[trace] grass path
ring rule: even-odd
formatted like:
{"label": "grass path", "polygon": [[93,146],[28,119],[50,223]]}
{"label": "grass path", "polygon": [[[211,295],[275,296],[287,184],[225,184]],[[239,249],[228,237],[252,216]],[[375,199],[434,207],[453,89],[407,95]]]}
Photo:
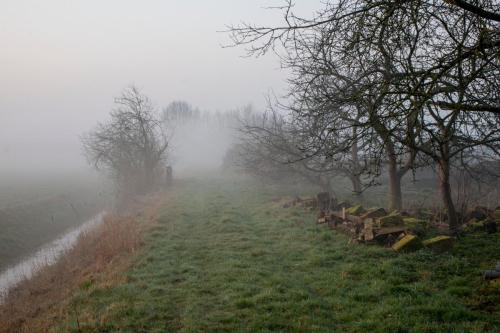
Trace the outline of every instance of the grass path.
{"label": "grass path", "polygon": [[175,197],[160,210],[157,224],[147,234],[145,250],[138,257],[124,284],[109,288],[90,287],[80,290],[71,303],[75,313],[58,327],[61,331],[71,330],[85,332],[428,332],[499,332],[500,316],[495,305],[500,299],[498,295],[481,292],[481,270],[499,258],[500,239],[498,235],[467,239],[451,254],[436,256],[423,250],[413,254],[398,256],[385,248],[348,245],[345,237],[314,224],[313,215],[300,210],[283,209],[269,200],[282,194],[270,187],[262,188],[243,181],[187,181],[179,185]]}

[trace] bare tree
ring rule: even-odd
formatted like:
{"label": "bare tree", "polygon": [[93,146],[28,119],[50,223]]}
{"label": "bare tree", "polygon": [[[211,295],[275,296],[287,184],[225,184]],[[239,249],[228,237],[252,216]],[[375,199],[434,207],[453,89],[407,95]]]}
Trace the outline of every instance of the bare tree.
{"label": "bare tree", "polygon": [[[360,117],[352,115],[349,122],[364,137],[368,134],[376,133],[387,157],[392,207],[400,206],[400,179],[414,164],[417,154],[421,154],[438,165],[443,203],[447,211],[450,229],[455,230],[458,224],[451,195],[449,175],[452,161],[463,160],[455,158],[461,154],[498,158],[500,99],[500,72],[499,68],[500,32],[496,13],[500,8],[497,1],[479,0],[471,4],[464,1],[451,1],[447,3],[440,0],[392,1],[341,0],[324,2],[324,8],[311,18],[302,18],[294,15],[292,2],[288,0],[282,8],[286,24],[274,27],[260,27],[249,24],[230,28],[234,45],[247,45],[249,54],[260,55],[272,50],[279,54],[285,67],[292,69],[291,92],[301,116],[318,114],[317,110],[328,113],[328,118],[345,119],[344,110],[362,112]],[[341,134],[345,121],[341,127],[330,127],[332,132]]]}
{"label": "bare tree", "polygon": [[176,124],[185,123],[190,121],[197,120],[201,117],[201,112],[197,109],[192,106],[186,101],[173,101],[166,107],[162,111],[162,120],[166,123],[174,123]]}
{"label": "bare tree", "polygon": [[339,132],[334,135],[323,127],[324,122],[313,122],[309,118],[298,119],[293,112],[288,116],[281,114],[278,110],[270,108],[267,112],[256,118],[249,119],[241,125],[242,143],[238,146],[241,153],[240,160],[247,171],[251,172],[260,176],[269,176],[292,175],[308,181],[318,186],[325,191],[332,192],[334,179],[338,177],[346,177],[351,181],[353,194],[360,196],[371,183],[365,177],[368,166],[364,155],[365,151],[359,143],[358,139],[352,140],[349,134],[346,141]]}
{"label": "bare tree", "polygon": [[84,152],[89,162],[98,169],[103,170],[113,177],[121,195],[127,195],[144,193],[153,189],[159,178],[167,152],[168,142],[159,118],[149,98],[141,93],[137,88],[133,86],[124,90],[119,98],[115,99],[116,108],[110,112],[111,119],[107,122],[98,124],[96,128],[82,137]]}

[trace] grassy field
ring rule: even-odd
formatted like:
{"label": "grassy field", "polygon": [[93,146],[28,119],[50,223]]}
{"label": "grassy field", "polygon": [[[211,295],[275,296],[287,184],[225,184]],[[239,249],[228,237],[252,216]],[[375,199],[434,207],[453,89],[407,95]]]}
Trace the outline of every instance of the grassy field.
{"label": "grassy field", "polygon": [[54,329],[58,331],[93,332],[500,332],[500,294],[487,290],[481,277],[483,269],[490,268],[500,257],[500,235],[478,234],[462,239],[451,254],[434,255],[424,250],[411,254],[397,255],[389,249],[373,246],[349,245],[347,237],[314,224],[314,214],[293,208],[285,209],[271,200],[288,192],[269,186],[259,186],[244,180],[223,180],[185,181],[175,187],[176,194],[161,208],[157,222],[146,235],[145,245],[122,284],[108,287],[97,287],[90,282],[82,285],[72,300],[68,317]]}

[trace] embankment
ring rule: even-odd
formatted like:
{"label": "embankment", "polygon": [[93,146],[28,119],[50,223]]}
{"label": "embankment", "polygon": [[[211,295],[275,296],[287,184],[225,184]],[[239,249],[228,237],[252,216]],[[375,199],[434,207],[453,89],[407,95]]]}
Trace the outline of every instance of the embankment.
{"label": "embankment", "polygon": [[122,281],[124,277],[123,272],[128,268],[134,253],[141,247],[143,233],[155,220],[155,214],[160,197],[156,197],[148,199],[148,204],[131,216],[125,217],[106,215],[102,223],[80,236],[75,246],[68,251],[57,263],[43,268],[31,279],[23,281],[10,291],[0,308],[0,332],[45,332],[54,327],[55,323],[68,316],[72,310],[68,305],[74,291],[97,285],[102,287],[111,286]]}

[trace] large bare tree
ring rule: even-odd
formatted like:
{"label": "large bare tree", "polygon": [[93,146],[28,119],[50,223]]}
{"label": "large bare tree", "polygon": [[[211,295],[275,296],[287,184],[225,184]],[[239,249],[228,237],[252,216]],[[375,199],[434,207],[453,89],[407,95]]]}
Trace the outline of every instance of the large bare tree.
{"label": "large bare tree", "polygon": [[121,195],[144,193],[153,189],[156,183],[160,181],[161,170],[167,153],[168,141],[159,118],[149,98],[140,92],[137,88],[133,86],[124,90],[120,96],[115,99],[116,108],[110,112],[110,121],[98,124],[96,128],[82,137],[84,152],[89,162],[98,169],[108,172],[113,178],[117,185]]}
{"label": "large bare tree", "polygon": [[[283,7],[284,24],[272,27],[262,27],[246,24],[230,28],[234,45],[246,45],[250,54],[259,55],[272,50],[279,54],[285,66],[291,70],[291,93],[299,115],[315,115],[320,110],[329,114],[327,118],[345,119],[344,110],[356,110],[361,116],[350,116],[351,126],[363,135],[375,133],[385,152],[391,186],[390,206],[397,207],[401,205],[400,178],[412,167],[418,153],[427,157],[438,165],[443,203],[448,213],[450,229],[456,230],[457,222],[449,181],[451,161],[465,161],[456,157],[459,155],[498,158],[499,145],[500,83],[500,28],[497,14],[500,9],[499,1],[479,0],[472,3],[463,1],[419,0],[415,1],[361,0],[325,1],[324,7],[311,18],[294,16],[292,3],[288,0]],[[333,133],[340,133],[339,128],[329,128]]]}

